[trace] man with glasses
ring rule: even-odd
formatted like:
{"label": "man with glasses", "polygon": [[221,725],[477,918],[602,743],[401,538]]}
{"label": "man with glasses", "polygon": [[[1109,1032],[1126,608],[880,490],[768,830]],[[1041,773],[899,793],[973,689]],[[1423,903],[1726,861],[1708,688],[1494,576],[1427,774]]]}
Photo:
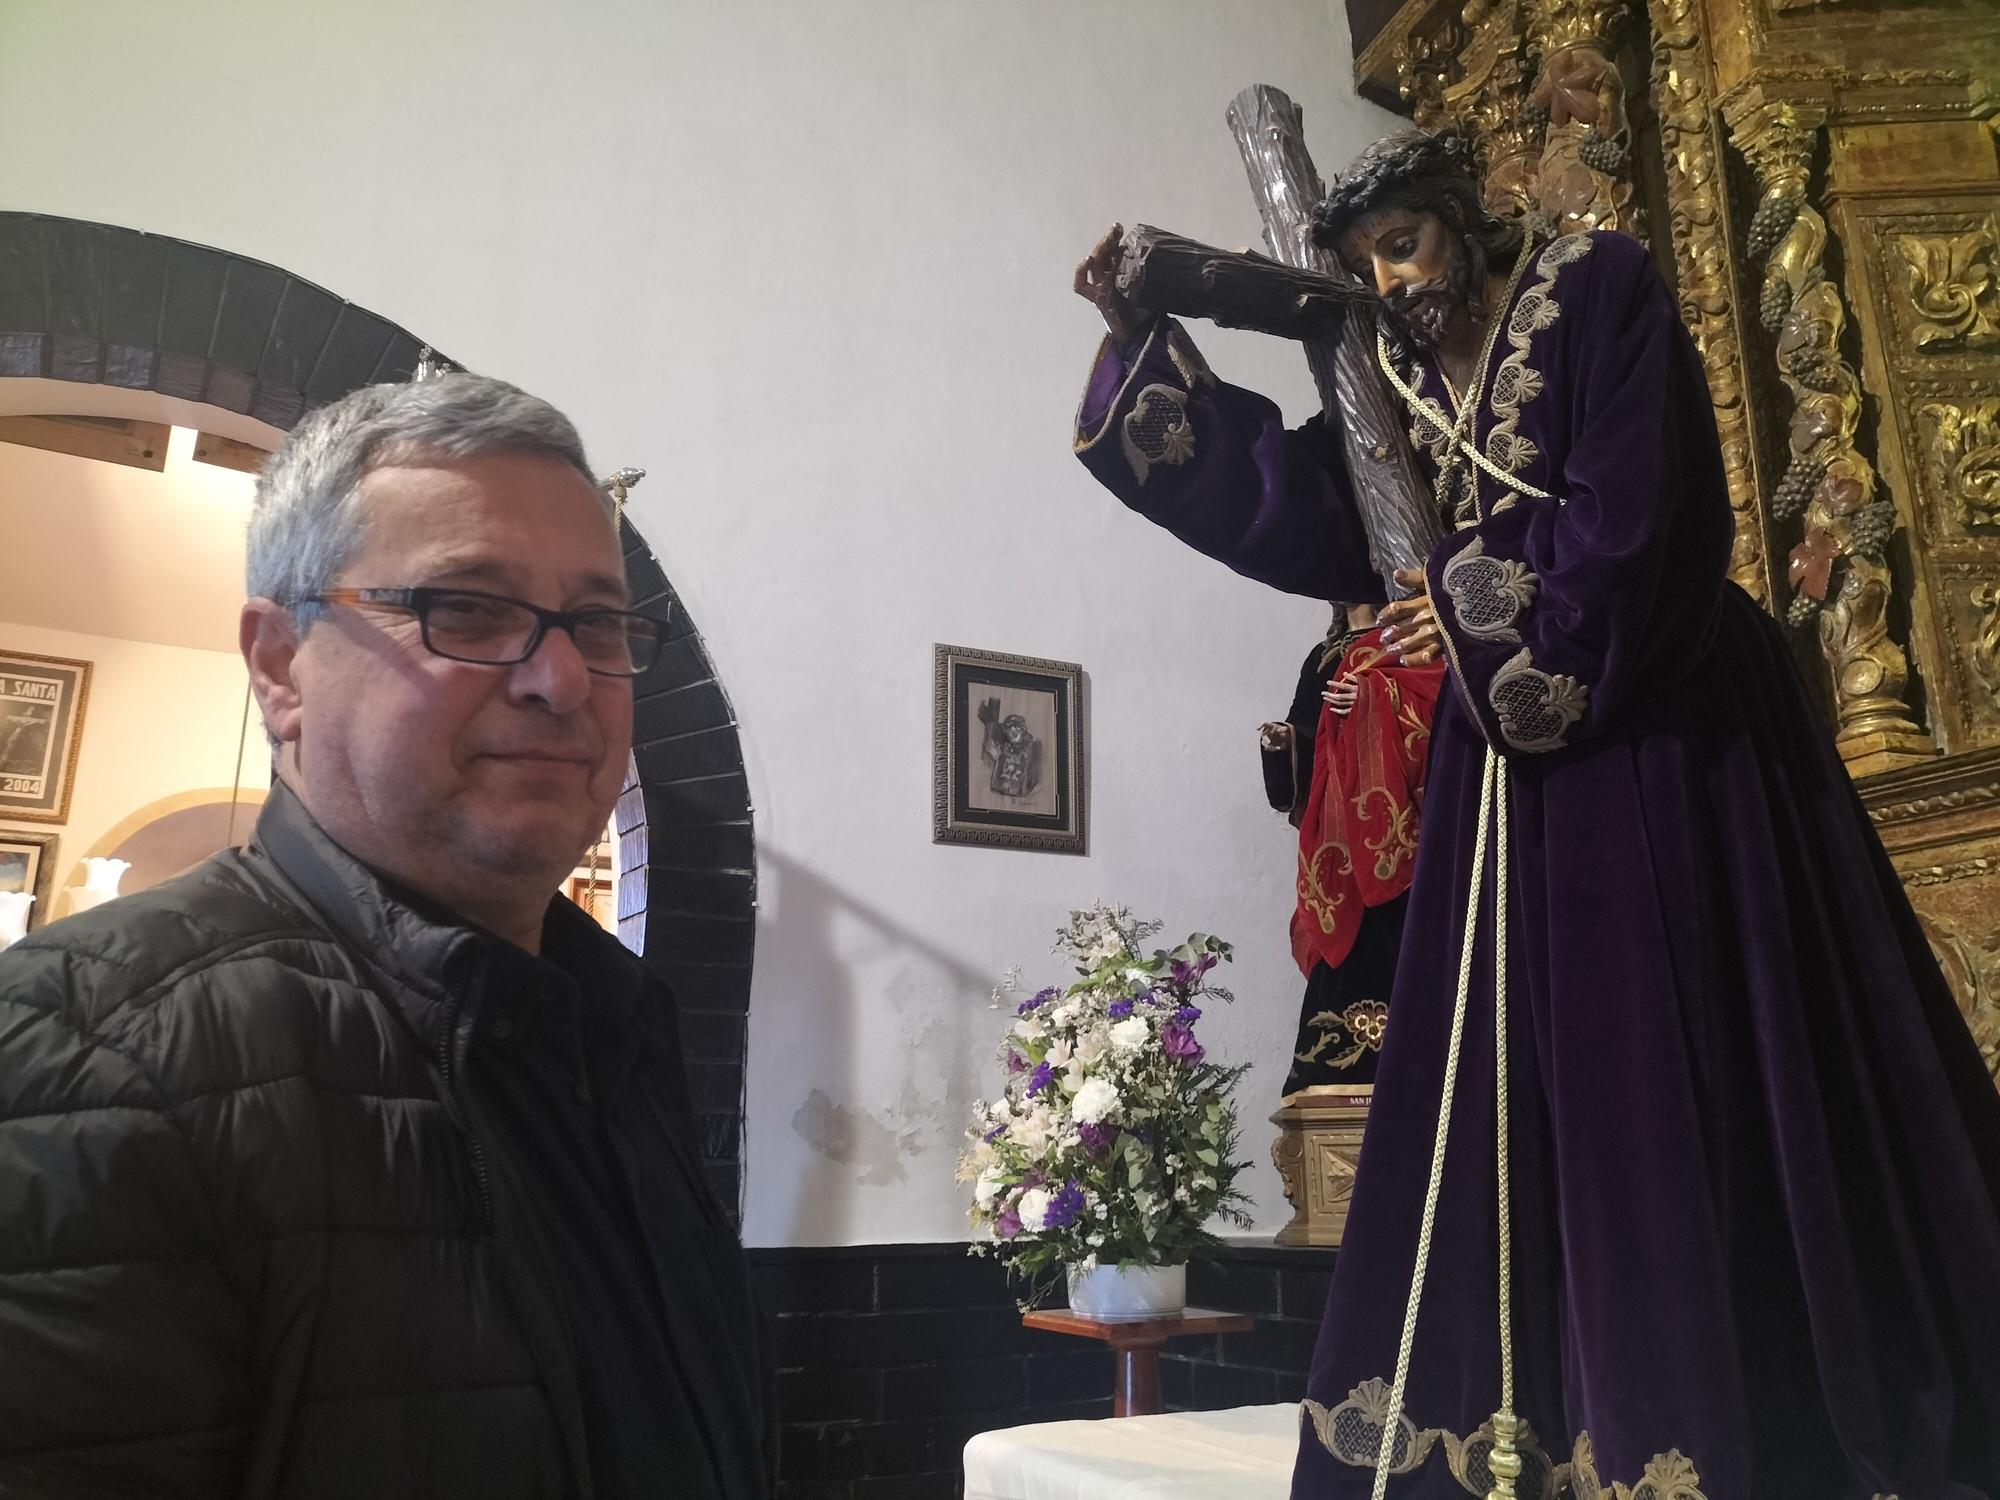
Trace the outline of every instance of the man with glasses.
{"label": "man with glasses", "polygon": [[305,419],[265,467],[252,520],[241,645],[275,755],[276,781],[252,842],[164,885],[50,927],[0,957],[0,1487],[4,1495],[749,1496],[764,1494],[764,1423],[741,1247],[699,1167],[671,999],[635,958],[554,890],[604,828],[628,765],[633,680],[659,654],[659,619],[630,612],[614,518],[566,418],[499,380],[456,375],[359,391]]}

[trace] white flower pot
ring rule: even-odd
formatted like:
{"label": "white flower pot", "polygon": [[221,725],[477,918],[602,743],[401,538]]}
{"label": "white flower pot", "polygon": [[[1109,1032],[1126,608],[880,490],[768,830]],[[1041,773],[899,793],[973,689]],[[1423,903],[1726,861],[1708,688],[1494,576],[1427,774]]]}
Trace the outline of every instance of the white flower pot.
{"label": "white flower pot", "polygon": [[1072,1311],[1105,1321],[1137,1320],[1175,1315],[1186,1307],[1186,1265],[1156,1266],[1133,1264],[1114,1264],[1085,1269],[1068,1267],[1069,1304]]}

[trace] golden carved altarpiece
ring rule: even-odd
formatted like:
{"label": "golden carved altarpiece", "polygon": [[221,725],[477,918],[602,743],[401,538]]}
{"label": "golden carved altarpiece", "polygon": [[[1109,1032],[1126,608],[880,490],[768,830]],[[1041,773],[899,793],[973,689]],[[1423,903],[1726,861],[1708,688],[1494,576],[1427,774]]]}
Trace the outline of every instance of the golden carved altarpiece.
{"label": "golden carved altarpiece", "polygon": [[1840,746],[1990,1059],[2000,1052],[2000,154],[2000,27],[1985,0],[1408,0],[1356,59],[1359,81],[1397,90],[1419,122],[1467,126],[1485,147],[1490,200],[1573,227],[1586,222],[1650,236],[1707,365],[1738,526],[1733,576],[1792,625]]}
{"label": "golden carved altarpiece", "polygon": [[[1561,228],[1616,227],[1649,240],[1706,364],[1737,526],[1732,576],[1793,627],[1801,663],[1994,1075],[2000,1079],[2000,139],[2000,30],[1987,0],[1406,0],[1356,55],[1356,80],[1375,96],[1398,95],[1416,122],[1470,129],[1483,149],[1488,202]],[[1305,1201],[1287,1235],[1309,1243],[1338,1243],[1332,1208]],[[1349,1150],[1345,1118],[1339,1141],[1279,1142],[1289,1183],[1316,1153]]]}

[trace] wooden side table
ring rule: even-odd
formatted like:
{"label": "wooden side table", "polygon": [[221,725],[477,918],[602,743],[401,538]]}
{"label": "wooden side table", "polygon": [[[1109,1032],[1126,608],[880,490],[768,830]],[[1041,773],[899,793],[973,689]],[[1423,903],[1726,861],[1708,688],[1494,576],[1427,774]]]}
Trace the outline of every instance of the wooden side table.
{"label": "wooden side table", "polygon": [[1037,1310],[1022,1314],[1025,1327],[1092,1339],[1109,1344],[1116,1355],[1114,1417],[1153,1415],[1161,1413],[1159,1355],[1161,1346],[1171,1338],[1252,1331],[1256,1321],[1250,1316],[1190,1307],[1177,1314],[1156,1318],[1125,1320],[1102,1320],[1063,1309]]}

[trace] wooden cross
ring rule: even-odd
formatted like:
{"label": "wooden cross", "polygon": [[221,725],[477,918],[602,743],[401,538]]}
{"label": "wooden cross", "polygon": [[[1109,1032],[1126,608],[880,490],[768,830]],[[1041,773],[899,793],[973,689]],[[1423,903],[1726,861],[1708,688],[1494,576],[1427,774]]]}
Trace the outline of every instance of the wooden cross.
{"label": "wooden cross", "polygon": [[1349,477],[1369,540],[1372,563],[1393,599],[1403,592],[1393,581],[1395,571],[1419,568],[1445,530],[1443,518],[1415,466],[1399,409],[1375,367],[1379,300],[1310,240],[1310,213],[1326,192],[1303,141],[1301,111],[1283,92],[1266,85],[1254,85],[1237,95],[1226,112],[1260,209],[1269,256],[1224,251],[1150,226],[1138,224],[1128,238],[1117,281],[1122,292],[1140,307],[1292,339],[1302,344],[1329,424],[1339,433]]}

